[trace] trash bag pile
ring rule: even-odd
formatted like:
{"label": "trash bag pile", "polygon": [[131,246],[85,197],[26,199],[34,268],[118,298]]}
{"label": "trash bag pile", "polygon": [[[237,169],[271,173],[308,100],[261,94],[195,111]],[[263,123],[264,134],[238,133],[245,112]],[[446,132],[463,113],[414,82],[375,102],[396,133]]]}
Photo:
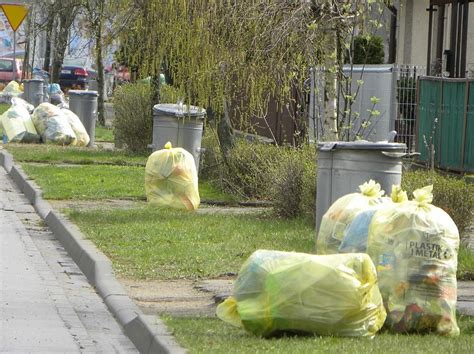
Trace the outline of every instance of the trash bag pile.
{"label": "trash bag pile", "polygon": [[427,187],[414,191],[414,200],[401,203],[396,207],[383,209],[375,213],[369,228],[367,251],[376,265],[380,288],[388,314],[385,326],[394,332],[433,333],[452,336],[460,334],[455,317],[457,294],[456,272],[457,268],[457,253],[459,245],[459,232],[451,217],[443,210],[431,204],[432,198],[432,185]]}
{"label": "trash bag pile", "polygon": [[300,253],[259,250],[252,254],[242,267],[235,283],[233,295],[218,306],[216,315],[222,320],[256,335],[266,337],[283,332],[309,333],[321,335],[373,337],[383,325],[386,316],[381,295],[377,286],[377,278],[375,268],[369,256],[365,254],[312,255]]}
{"label": "trash bag pile", "polygon": [[348,194],[335,201],[324,216],[317,242],[317,252],[334,254],[311,255],[299,253],[261,250],[254,253],[243,265],[234,286],[233,295],[219,305],[216,311],[217,316],[224,321],[259,336],[266,337],[276,335],[282,332],[307,333],[336,336],[360,336],[373,337],[382,327],[393,333],[437,334],[447,336],[460,335],[456,320],[457,284],[456,279],[459,232],[454,222],[446,212],[432,204],[432,185],[413,191],[413,199],[409,200],[406,192],[399,186],[393,186],[390,198],[384,196],[379,184],[370,180],[359,187],[360,193]]}
{"label": "trash bag pile", "polygon": [[[433,333],[452,336],[460,334],[455,315],[457,288],[456,282],[457,260],[457,252],[459,245],[459,232],[454,222],[446,212],[432,205],[432,185],[415,191],[413,200],[408,200],[406,193],[398,186],[393,186],[391,197],[368,202],[362,198],[361,194],[369,198],[366,194],[369,184],[372,197],[381,198],[380,186],[371,180],[360,187],[361,193],[350,194],[337,199],[323,217],[317,243],[317,252],[321,255],[334,250],[336,241],[341,241],[337,251],[341,253],[348,252],[363,252],[369,254],[377,270],[378,282],[387,313],[386,328],[395,333]],[[353,201],[358,198],[359,205],[354,208]]]}
{"label": "trash bag pile", "polygon": [[49,144],[65,145],[88,146],[90,138],[84,126],[76,114],[65,108],[61,108],[50,103],[42,103],[35,108],[30,104],[24,100],[18,97],[11,97],[11,107],[0,117],[0,121],[4,128],[4,132],[9,142],[33,143],[37,143],[41,142]]}
{"label": "trash bag pile", "polygon": [[188,152],[182,148],[172,148],[171,144],[169,141],[163,149],[156,151],[150,155],[147,161],[145,171],[145,187],[148,203],[160,206],[165,206],[180,209],[193,210],[197,209],[200,203],[197,172],[193,156]]}

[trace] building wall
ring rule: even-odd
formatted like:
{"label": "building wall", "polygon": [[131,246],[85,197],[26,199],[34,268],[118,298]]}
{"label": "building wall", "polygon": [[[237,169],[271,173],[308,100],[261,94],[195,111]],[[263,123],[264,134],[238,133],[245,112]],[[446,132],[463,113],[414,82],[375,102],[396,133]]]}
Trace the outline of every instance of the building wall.
{"label": "building wall", "polygon": [[[409,64],[426,66],[427,62],[428,34],[429,13],[425,10],[429,7],[430,0],[400,0],[400,4],[398,20],[397,43],[397,63],[402,64]],[[474,3],[470,3],[469,10],[468,40],[467,49],[467,66],[474,71]],[[448,49],[450,46],[450,29],[451,5],[447,5],[445,12],[445,30],[443,44],[443,49]],[[435,12],[433,16],[432,51],[432,59],[435,55],[435,47],[437,20],[437,13]]]}

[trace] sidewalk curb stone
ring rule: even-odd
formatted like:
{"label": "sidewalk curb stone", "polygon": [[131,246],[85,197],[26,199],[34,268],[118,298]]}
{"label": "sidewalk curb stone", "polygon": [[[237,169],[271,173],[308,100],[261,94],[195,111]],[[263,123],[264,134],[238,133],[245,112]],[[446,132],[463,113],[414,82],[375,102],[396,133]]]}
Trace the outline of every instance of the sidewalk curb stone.
{"label": "sidewalk curb stone", "polygon": [[110,260],[96,248],[94,244],[85,238],[77,227],[52,209],[49,203],[43,199],[41,191],[35,183],[28,178],[21,168],[14,164],[12,155],[5,151],[0,150],[0,163],[51,230],[97,291],[119,323],[124,329],[125,333],[141,353],[186,353],[187,350],[179,346],[162,321],[157,318],[157,323],[151,325],[137,306],[128,296],[122,285],[116,280]]}

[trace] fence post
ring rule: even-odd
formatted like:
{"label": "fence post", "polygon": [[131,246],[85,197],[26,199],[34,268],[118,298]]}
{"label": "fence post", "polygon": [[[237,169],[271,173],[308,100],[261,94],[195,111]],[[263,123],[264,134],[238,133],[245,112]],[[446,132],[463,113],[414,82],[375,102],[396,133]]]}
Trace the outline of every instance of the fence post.
{"label": "fence post", "polygon": [[465,148],[467,129],[468,105],[469,103],[470,85],[470,82],[468,78],[466,78],[466,85],[465,92],[464,105],[463,126],[462,134],[461,151],[461,165],[460,172],[463,173],[465,172],[464,169]]}

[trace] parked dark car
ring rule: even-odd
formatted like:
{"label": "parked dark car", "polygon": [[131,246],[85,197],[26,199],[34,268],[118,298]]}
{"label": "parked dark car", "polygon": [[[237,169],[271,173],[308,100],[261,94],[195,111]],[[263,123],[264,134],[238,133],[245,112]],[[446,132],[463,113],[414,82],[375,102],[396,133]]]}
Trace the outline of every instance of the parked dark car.
{"label": "parked dark car", "polygon": [[88,58],[65,58],[61,70],[59,78],[59,83],[62,89],[86,89],[88,86],[89,80],[95,79],[97,75],[95,71],[90,67]]}
{"label": "parked dark car", "polygon": [[88,77],[89,75],[86,69],[83,67],[71,65],[63,65],[59,77],[59,83],[62,89],[86,89],[88,86]]}

